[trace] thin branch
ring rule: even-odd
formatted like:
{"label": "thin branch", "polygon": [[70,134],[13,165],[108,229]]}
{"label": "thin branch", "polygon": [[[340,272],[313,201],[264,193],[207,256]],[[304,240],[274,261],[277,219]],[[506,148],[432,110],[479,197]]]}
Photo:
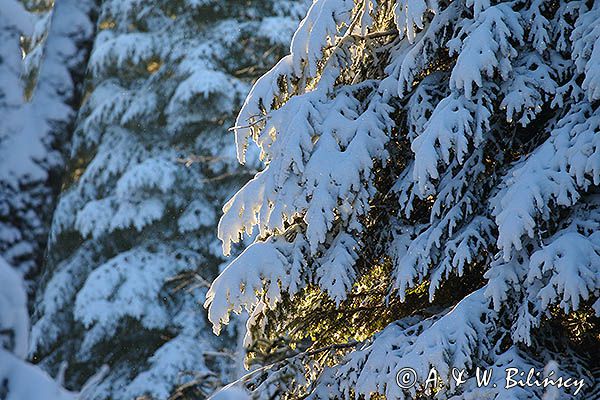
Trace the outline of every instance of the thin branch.
{"label": "thin branch", "polygon": [[235,354],[230,353],[221,351],[205,351],[204,354],[205,356],[216,357],[226,357],[231,359],[235,361],[236,359]]}
{"label": "thin branch", "polygon": [[253,175],[255,175],[260,171],[254,170],[248,170],[250,171],[234,172],[230,172],[224,173],[214,177],[202,179],[199,180],[199,182],[204,183],[219,181],[225,179],[226,179],[231,176]]}
{"label": "thin branch", "polygon": [[267,116],[262,116],[262,117],[255,120],[251,122],[250,121],[248,125],[236,126],[235,126],[228,128],[228,131],[232,131],[240,129],[245,129],[253,127],[257,124],[266,120],[267,118]]}
{"label": "thin branch", "polygon": [[[227,385],[220,390],[225,390],[245,381],[258,372],[261,372],[272,368],[280,364],[286,363],[298,358],[306,356],[309,357],[327,351],[344,349],[356,346],[362,342],[354,341],[346,343],[334,344],[326,346],[316,349],[312,350],[308,350],[274,362],[265,366],[261,367],[249,372],[243,376]],[[209,400],[213,399],[214,394],[207,399]]]}
{"label": "thin branch", "polygon": [[357,40],[370,40],[382,37],[389,36],[397,35],[399,30],[395,29],[389,29],[391,30],[373,32],[362,36],[360,35],[354,35],[356,34],[350,35],[350,36]]}
{"label": "thin branch", "polygon": [[365,35],[351,34],[346,35],[340,38],[338,42],[322,49],[325,50],[323,51],[332,49],[337,48],[344,42],[349,39],[353,39],[357,41],[360,40],[370,40],[388,36],[393,36],[398,34],[398,29],[390,29],[390,30],[374,32]]}

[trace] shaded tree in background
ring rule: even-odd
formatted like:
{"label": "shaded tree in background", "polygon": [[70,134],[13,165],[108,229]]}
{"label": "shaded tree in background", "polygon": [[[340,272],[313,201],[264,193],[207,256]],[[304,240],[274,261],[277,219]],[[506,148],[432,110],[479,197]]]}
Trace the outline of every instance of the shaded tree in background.
{"label": "shaded tree in background", "polygon": [[44,2],[25,2],[3,0],[1,4],[0,27],[2,42],[0,49],[0,116],[2,123],[0,130],[0,254],[9,263],[16,267],[31,280],[36,280],[41,268],[53,208],[60,189],[60,180],[64,165],[64,156],[71,136],[76,104],[83,79],[90,38],[93,31],[88,15],[92,12],[92,3],[63,1],[54,8]]}
{"label": "shaded tree in background", "polygon": [[[216,332],[229,321],[229,313],[245,308],[251,313],[246,340],[252,361],[262,366],[239,382],[256,398],[347,399],[351,398],[522,399],[591,399],[599,396],[600,234],[600,112],[600,2],[587,1],[316,0],[294,36],[290,53],[256,83],[239,114],[236,133],[239,159],[243,162],[250,138],[259,146],[265,167],[226,204],[218,232],[226,254],[243,235],[258,227],[258,238],[218,276],[208,293],[206,305]],[[525,371],[533,367],[544,376],[583,378],[584,389],[521,387],[505,389],[505,368],[510,367]],[[404,391],[396,383],[396,375],[401,367],[414,367],[419,378],[415,387]],[[490,386],[479,388],[472,372],[478,367],[494,370]],[[452,382],[451,368],[468,369],[469,379],[457,388]],[[439,387],[423,387],[431,367],[439,373]]]}
{"label": "shaded tree in background", "polygon": [[[57,400],[75,399],[78,394],[85,397],[87,389],[93,390],[97,375],[91,379],[82,393],[72,393],[61,388],[60,372],[56,382],[39,368],[26,362],[29,338],[28,291],[32,294],[39,278],[53,206],[59,191],[60,174],[63,166],[63,152],[68,145],[74,114],[72,107],[77,100],[77,88],[83,77],[88,46],[87,41],[92,32],[89,20],[82,15],[90,11],[83,2],[76,5],[65,0],[55,9],[44,2],[29,2],[25,4],[14,0],[0,0],[0,335],[0,398],[7,400],[40,399]],[[70,7],[68,20],[61,19],[61,13]]]}
{"label": "shaded tree in background", "polygon": [[68,364],[65,383],[75,390],[104,363],[111,369],[89,398],[109,399],[204,397],[232,373],[234,339],[211,337],[199,299],[224,262],[214,232],[221,203],[248,177],[237,165],[234,146],[226,132],[250,87],[252,79],[265,71],[280,57],[300,18],[301,3],[283,0],[253,2],[193,0],[151,2],[108,0],[100,2],[95,38],[76,126],[68,172],[52,224],[45,278],[38,297],[32,335],[33,353],[44,368],[54,373],[65,360]]}

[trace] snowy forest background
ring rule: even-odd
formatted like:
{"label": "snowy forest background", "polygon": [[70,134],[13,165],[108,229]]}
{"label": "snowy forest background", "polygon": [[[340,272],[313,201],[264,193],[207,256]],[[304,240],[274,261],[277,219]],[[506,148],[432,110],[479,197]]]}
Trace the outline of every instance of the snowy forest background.
{"label": "snowy forest background", "polygon": [[[177,400],[312,399],[599,400],[600,393],[600,3],[592,0],[154,0],[0,0],[0,400]],[[530,386],[504,388],[504,370],[510,367],[541,372],[538,377],[561,376],[583,379],[584,389]],[[411,388],[401,388],[396,377],[401,368],[414,368],[420,380]],[[492,385],[480,387],[472,373],[477,367],[493,370]],[[454,386],[452,368],[469,370],[467,382]],[[439,386],[427,387],[424,381],[432,367],[440,376]]]}

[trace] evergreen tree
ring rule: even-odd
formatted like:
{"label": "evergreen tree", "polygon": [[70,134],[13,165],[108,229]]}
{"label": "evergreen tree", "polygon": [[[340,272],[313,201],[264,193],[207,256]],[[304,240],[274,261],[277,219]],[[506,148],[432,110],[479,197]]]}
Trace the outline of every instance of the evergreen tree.
{"label": "evergreen tree", "polygon": [[[78,394],[66,391],[61,387],[60,372],[56,382],[39,368],[27,362],[29,333],[28,292],[33,292],[42,262],[52,209],[57,193],[63,151],[74,114],[70,105],[76,98],[77,72],[85,63],[85,40],[91,33],[86,19],[71,11],[68,24],[60,23],[52,7],[44,2],[27,4],[14,0],[0,0],[0,234],[0,398],[6,400],[40,399],[55,400],[75,399]],[[80,2],[75,10],[88,11]],[[63,2],[57,9],[69,7],[68,2]],[[95,382],[93,378],[86,387],[92,389]]]}
{"label": "evergreen tree", "polygon": [[57,371],[62,361],[67,361],[66,384],[75,389],[105,363],[111,369],[89,399],[159,399],[207,396],[232,371],[234,339],[212,337],[199,299],[224,262],[214,232],[220,205],[248,175],[237,167],[234,148],[226,131],[255,77],[267,70],[281,55],[299,20],[302,2],[282,0],[248,2],[203,0],[161,0],[152,2],[109,0],[100,2],[97,30],[78,116],[68,172],[52,224],[44,283],[38,299],[32,332],[33,354],[49,372]]}
{"label": "evergreen tree", "polygon": [[[257,81],[239,113],[236,132],[239,160],[243,163],[250,138],[260,149],[265,168],[226,203],[218,231],[225,253],[246,234],[258,230],[258,238],[215,279],[205,301],[216,333],[228,322],[230,313],[247,309],[251,315],[248,325],[249,362],[261,365],[239,382],[257,398],[348,399],[352,398],[521,399],[591,399],[599,396],[600,233],[600,2],[576,1],[316,0],[291,41],[291,53]],[[567,388],[528,386],[506,387],[506,368],[540,372],[536,377],[581,379],[581,386]],[[474,372],[477,367],[494,371],[489,386],[478,387]],[[418,378],[414,386],[400,387],[411,375],[398,375],[402,368],[413,368]],[[465,382],[457,386],[452,368],[466,369]],[[425,386],[432,367],[439,378],[435,385]]]}
{"label": "evergreen tree", "polygon": [[[18,221],[8,219],[11,215],[17,214],[11,209],[18,208],[24,213],[28,210],[16,206],[12,200],[14,193],[20,189],[19,175],[32,174],[27,169],[35,169],[36,165],[30,165],[34,162],[26,155],[15,155],[20,163],[12,162],[9,157],[14,150],[8,143],[21,139],[18,134],[20,129],[18,115],[24,104],[24,91],[21,78],[24,69],[21,57],[22,52],[18,38],[31,30],[31,17],[20,3],[14,0],[3,0],[0,4],[3,11],[0,16],[0,115],[4,121],[0,129],[0,203],[0,254],[5,258],[16,264],[22,254],[31,255],[31,245],[23,241]],[[27,264],[22,269],[30,268],[32,264]],[[20,167],[23,172],[15,171],[16,167]]]}
{"label": "evergreen tree", "polygon": [[[92,11],[92,2],[63,1],[52,8],[43,1],[24,4],[14,0],[2,0],[0,18],[0,117],[2,121],[0,128],[0,254],[7,262],[16,267],[31,279],[35,279],[41,268],[53,208],[60,189],[60,176],[64,166],[63,157],[69,138],[74,116],[73,106],[77,101],[78,85],[82,82],[87,54],[87,43],[92,33],[92,27],[88,17]],[[25,5],[33,10],[27,12]]]}

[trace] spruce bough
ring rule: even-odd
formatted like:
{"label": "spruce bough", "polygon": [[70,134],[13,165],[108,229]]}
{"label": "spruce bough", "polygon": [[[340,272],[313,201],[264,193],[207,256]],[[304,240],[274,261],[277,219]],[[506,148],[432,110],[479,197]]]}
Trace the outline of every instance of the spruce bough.
{"label": "spruce bough", "polygon": [[[217,332],[229,321],[230,312],[249,311],[247,341],[249,360],[263,366],[240,381],[255,397],[328,399],[367,398],[408,399],[434,396],[444,399],[485,399],[596,398],[599,379],[598,354],[600,303],[600,134],[600,24],[600,3],[588,1],[552,1],[316,0],[291,41],[291,53],[257,81],[239,113],[236,130],[239,161],[243,162],[250,139],[260,148],[264,169],[226,203],[218,231],[225,253],[246,234],[256,233],[258,238],[219,275],[206,296],[209,318]],[[504,387],[505,368],[574,377],[586,383],[583,391],[553,387]],[[395,383],[397,371],[404,367],[413,368],[421,379],[415,387],[403,389]],[[479,387],[472,372],[478,367],[494,371],[490,386]],[[469,379],[460,386],[452,385],[452,368],[469,370]],[[434,388],[422,385],[433,367],[444,384]]]}

